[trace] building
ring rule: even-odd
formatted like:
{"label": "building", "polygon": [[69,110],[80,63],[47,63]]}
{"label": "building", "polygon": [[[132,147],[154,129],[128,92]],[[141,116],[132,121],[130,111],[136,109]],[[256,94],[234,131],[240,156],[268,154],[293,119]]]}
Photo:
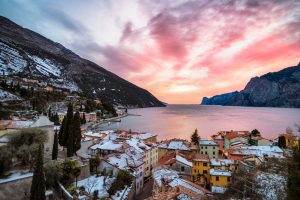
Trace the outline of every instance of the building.
{"label": "building", "polygon": [[282,136],[286,139],[285,140],[286,147],[291,148],[299,146],[299,138],[292,134],[287,133],[279,135]]}
{"label": "building", "polygon": [[103,131],[97,132],[87,131],[89,132],[83,132],[82,135],[83,138],[88,139],[96,140],[100,141],[106,137],[107,136],[106,132],[101,132]]}
{"label": "building", "polygon": [[84,118],[85,116],[86,122],[90,122],[95,121],[97,120],[97,116],[95,112],[88,113],[84,112],[80,112],[80,116],[82,119],[84,115]]}
{"label": "building", "polygon": [[144,178],[148,178],[151,176],[151,172],[153,168],[157,166],[158,160],[158,149],[156,144],[154,143],[144,142],[143,140],[137,139],[131,138],[133,139],[127,140],[126,139],[126,143],[130,146],[134,148],[140,153],[143,155],[144,167]]}
{"label": "building", "polygon": [[59,112],[57,113],[59,120],[59,121],[61,124],[64,118],[67,113],[65,112]]}
{"label": "building", "polygon": [[219,147],[218,143],[215,142],[211,140],[200,140],[199,143],[200,148],[200,152],[198,153],[203,154],[208,154],[210,158],[218,158],[219,154]]}
{"label": "building", "polygon": [[190,158],[188,158],[188,156],[182,154],[176,153],[172,153],[172,154],[168,160],[164,162],[164,165],[169,166],[167,167],[178,172],[179,175],[183,178],[187,180],[192,180],[192,168],[193,164]]}
{"label": "building", "polygon": [[116,153],[121,152],[126,148],[123,144],[116,141],[115,140],[103,139],[103,140],[99,142],[100,143],[94,145],[90,147],[89,148],[90,154],[93,155],[99,154],[101,156],[105,156],[112,153]]}
{"label": "building", "polygon": [[250,137],[249,139],[249,143],[250,145],[259,146],[268,146],[272,144],[272,142],[271,141],[260,136],[256,136],[258,137]]}
{"label": "building", "polygon": [[120,138],[122,138],[131,139],[131,138],[143,140],[145,142],[149,142],[153,143],[157,142],[157,135],[152,133],[135,132],[129,131],[121,130],[116,133],[118,133]]}
{"label": "building", "polygon": [[249,141],[250,135],[251,133],[248,131],[232,131],[228,132],[220,132],[224,134],[224,149],[228,149],[231,148],[232,145],[236,144],[240,144],[245,145],[243,144],[248,144],[248,139]]}
{"label": "building", "polygon": [[209,170],[210,176],[210,183],[211,191],[215,193],[224,193],[229,184],[231,180],[232,172],[227,170],[221,170],[211,169]]}
{"label": "building", "polygon": [[122,170],[128,170],[134,176],[135,194],[139,194],[143,188],[144,181],[143,172],[144,172],[144,168],[143,155],[141,154],[133,148],[127,148],[124,153],[118,153],[107,155],[106,157],[102,158],[99,167],[99,171],[104,174],[109,175],[116,177],[119,171]]}
{"label": "building", "polygon": [[229,149],[225,150],[224,154],[228,159],[237,160],[242,160],[244,157],[249,156],[255,156],[260,157],[263,159],[268,157],[271,158],[284,158],[283,154],[283,150],[281,149],[277,146],[242,146],[242,147],[231,149]]}
{"label": "building", "polygon": [[184,140],[176,139],[171,139],[173,140],[168,140],[161,142],[158,146],[158,158],[159,160],[163,158],[163,157],[169,153],[174,153],[177,151],[181,153],[182,153],[186,154],[191,152],[191,149],[189,148],[190,144],[188,141]]}
{"label": "building", "polygon": [[210,167],[211,169],[222,170],[228,170],[232,171],[237,170],[239,165],[238,161],[234,160],[226,159],[219,159],[215,158],[217,159],[210,159]]}
{"label": "building", "polygon": [[46,152],[50,153],[52,152],[54,137],[54,123],[50,121],[48,117],[43,115],[40,115],[37,120],[34,121],[30,120],[0,120],[0,136],[11,134],[12,134],[16,131],[26,128],[37,128],[46,131],[48,138],[44,145],[44,148]]}
{"label": "building", "polygon": [[224,149],[224,135],[220,134],[216,134],[218,135],[213,135],[211,136],[212,140],[218,144],[219,146],[219,151],[223,151]]}
{"label": "building", "polygon": [[180,199],[181,197],[184,199],[206,199],[210,197],[212,197],[212,193],[209,191],[187,180],[180,178],[177,172],[173,170],[169,169],[165,167],[158,167],[154,169],[153,168],[152,175],[154,180],[153,187],[153,194],[152,198],[155,199]]}
{"label": "building", "polygon": [[210,163],[208,154],[196,154],[192,156],[192,178],[193,182],[197,182],[202,185],[206,185],[208,183],[209,179],[209,175]]}

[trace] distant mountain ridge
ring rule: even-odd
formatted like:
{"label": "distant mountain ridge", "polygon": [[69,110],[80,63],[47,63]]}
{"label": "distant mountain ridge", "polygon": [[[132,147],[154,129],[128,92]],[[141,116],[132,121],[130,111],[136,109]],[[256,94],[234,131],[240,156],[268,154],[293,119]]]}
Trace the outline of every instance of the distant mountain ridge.
{"label": "distant mountain ridge", "polygon": [[78,92],[89,97],[99,98],[112,104],[133,107],[143,107],[164,106],[159,100],[146,90],[139,87],[125,80],[90,61],[82,58],[60,44],[52,41],[39,34],[18,25],[6,18],[0,16],[0,72],[10,76],[18,76],[22,78],[26,78],[37,79],[55,87]]}
{"label": "distant mountain ridge", "polygon": [[297,66],[289,67],[284,69],[277,72],[271,72],[264,75],[260,77],[255,77],[250,79],[243,91],[217,95],[210,98],[204,97],[201,104],[204,105],[217,105],[240,106],[277,107],[291,107],[300,108],[300,62]]}

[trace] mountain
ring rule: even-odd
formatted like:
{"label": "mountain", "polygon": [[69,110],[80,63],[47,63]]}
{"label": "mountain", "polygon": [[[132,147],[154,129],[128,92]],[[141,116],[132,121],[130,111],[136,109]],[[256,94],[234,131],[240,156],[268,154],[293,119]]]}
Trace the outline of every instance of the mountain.
{"label": "mountain", "polygon": [[219,105],[242,106],[248,106],[281,107],[291,107],[300,108],[300,62],[297,66],[289,67],[284,69],[277,72],[268,73],[260,77],[255,77],[250,79],[243,91],[218,95],[210,98],[204,97],[201,104],[206,105]]}
{"label": "mountain", "polygon": [[204,105],[224,105],[228,103],[228,102],[232,97],[237,95],[238,93],[238,91],[234,91],[236,92],[226,93],[221,95],[217,95],[210,98],[204,97],[201,104]]}
{"label": "mountain", "polygon": [[18,25],[6,18],[0,16],[0,72],[10,76],[17,76],[21,78],[28,78],[44,82],[54,87],[77,92],[88,97],[99,98],[109,103],[132,107],[141,107],[164,106],[159,100],[146,90],[139,87],[125,80],[90,61],[82,58],[60,44],[52,41],[35,32],[24,28]]}

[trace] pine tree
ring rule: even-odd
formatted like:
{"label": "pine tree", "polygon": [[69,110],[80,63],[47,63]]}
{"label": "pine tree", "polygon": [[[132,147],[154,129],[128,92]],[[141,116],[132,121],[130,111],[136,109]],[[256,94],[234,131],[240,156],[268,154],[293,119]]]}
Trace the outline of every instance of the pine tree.
{"label": "pine tree", "polygon": [[192,141],[195,145],[199,145],[199,142],[200,138],[198,134],[198,130],[196,128],[195,130],[191,137],[191,143]]}
{"label": "pine tree", "polygon": [[62,122],[59,132],[59,144],[62,146],[66,146],[66,144],[64,138],[65,127],[67,122],[66,123],[67,119],[66,121],[66,116],[65,116]]}
{"label": "pine tree", "polygon": [[79,112],[76,112],[74,116],[73,123],[73,132],[74,142],[74,146],[73,148],[75,155],[77,150],[78,151],[81,147],[81,129],[80,127],[81,123],[80,123],[81,121]]}
{"label": "pine tree", "polygon": [[52,160],[56,160],[58,155],[58,141],[57,134],[57,130],[55,131],[54,140],[52,152]]}
{"label": "pine tree", "polygon": [[43,150],[42,145],[40,145],[38,151],[37,159],[36,164],[33,175],[31,189],[30,196],[30,200],[44,200],[46,199],[45,194],[46,187],[45,186],[45,178],[43,166]]}

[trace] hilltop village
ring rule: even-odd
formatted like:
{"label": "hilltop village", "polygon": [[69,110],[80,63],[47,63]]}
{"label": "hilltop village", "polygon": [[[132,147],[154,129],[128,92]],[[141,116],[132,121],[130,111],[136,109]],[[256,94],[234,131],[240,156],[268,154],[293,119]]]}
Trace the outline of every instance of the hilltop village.
{"label": "hilltop village", "polygon": [[[0,199],[4,199],[8,194],[12,199],[29,198],[31,183],[34,184],[39,155],[43,161],[41,166],[44,176],[39,177],[39,181],[45,185],[45,194],[47,199],[151,199],[155,200],[164,199],[219,199],[242,198],[271,199],[284,199],[286,195],[287,179],[287,158],[292,156],[292,148],[299,146],[298,139],[289,129],[272,140],[264,138],[262,133],[255,129],[251,131],[239,131],[231,130],[212,133],[210,139],[204,139],[199,136],[197,129],[191,135],[191,141],[176,138],[168,140],[158,141],[156,134],[147,132],[135,132],[131,130],[101,130],[99,124],[113,122],[128,115],[127,109],[116,109],[115,114],[104,113],[95,114],[100,111],[84,112],[81,105],[76,105],[74,97],[69,97],[69,103],[67,107],[57,103],[50,105],[47,113],[38,115],[34,118],[29,120],[22,116],[10,116],[9,120],[0,120],[0,168],[1,172],[0,185]],[[37,146],[43,142],[42,149]],[[107,119],[102,117],[108,115]],[[98,100],[97,104],[102,104]]]}

